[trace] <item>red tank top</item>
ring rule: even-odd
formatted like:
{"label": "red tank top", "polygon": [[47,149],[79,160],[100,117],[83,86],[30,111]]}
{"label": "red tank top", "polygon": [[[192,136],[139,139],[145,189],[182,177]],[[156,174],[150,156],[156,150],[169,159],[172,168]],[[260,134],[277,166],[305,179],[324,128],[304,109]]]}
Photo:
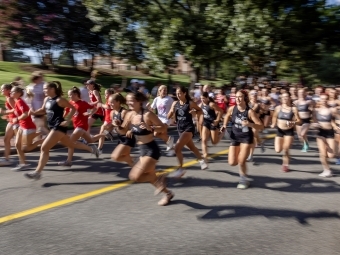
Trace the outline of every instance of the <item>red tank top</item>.
{"label": "red tank top", "polygon": [[[110,108],[106,109],[108,108],[105,108],[105,117],[104,121],[108,123],[111,123],[112,122],[111,117],[111,113],[112,109]],[[108,101],[107,103],[106,101],[106,106],[109,107]]]}
{"label": "red tank top", "polygon": [[229,100],[229,108],[231,106],[235,106],[236,104],[236,96],[234,95],[230,95]]}
{"label": "red tank top", "polygon": [[[105,114],[104,109],[101,107],[99,107],[95,114],[102,116],[106,115]],[[90,99],[92,103],[98,101],[96,97],[92,91],[90,91]]]}
{"label": "red tank top", "polygon": [[[16,117],[17,116],[13,113],[11,113],[7,115],[8,121],[8,122],[13,124],[12,119]],[[9,104],[7,100],[9,97],[6,97],[5,107],[7,110],[11,110],[13,109],[11,105]]]}

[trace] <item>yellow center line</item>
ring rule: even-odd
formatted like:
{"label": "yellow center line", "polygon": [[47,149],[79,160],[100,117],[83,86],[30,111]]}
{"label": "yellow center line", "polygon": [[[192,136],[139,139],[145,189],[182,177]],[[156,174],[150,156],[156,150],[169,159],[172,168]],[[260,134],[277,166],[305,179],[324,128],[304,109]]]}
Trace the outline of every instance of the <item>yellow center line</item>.
{"label": "yellow center line", "polygon": [[[123,182],[95,190],[85,193],[64,199],[54,202],[23,211],[5,216],[0,218],[0,224],[31,215],[54,208],[58,207],[77,202],[78,201],[97,196],[112,191],[126,187],[132,184],[134,181],[123,181]],[[229,149],[223,150],[213,155],[209,156],[213,158],[228,153]],[[197,164],[197,159],[185,163],[182,167],[188,167]],[[164,173],[170,173],[176,170],[178,167],[173,166],[161,172]],[[273,138],[277,135],[269,135],[264,138],[268,139]]]}

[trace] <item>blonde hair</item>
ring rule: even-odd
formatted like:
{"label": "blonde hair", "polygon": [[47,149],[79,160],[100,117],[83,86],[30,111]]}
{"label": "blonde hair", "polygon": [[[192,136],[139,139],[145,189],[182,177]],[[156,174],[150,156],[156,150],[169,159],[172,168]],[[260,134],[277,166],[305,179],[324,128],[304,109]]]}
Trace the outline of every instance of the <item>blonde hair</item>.
{"label": "blonde hair", "polygon": [[160,96],[160,90],[167,89],[167,87],[168,86],[162,85],[160,86],[159,87],[157,92],[157,96]]}

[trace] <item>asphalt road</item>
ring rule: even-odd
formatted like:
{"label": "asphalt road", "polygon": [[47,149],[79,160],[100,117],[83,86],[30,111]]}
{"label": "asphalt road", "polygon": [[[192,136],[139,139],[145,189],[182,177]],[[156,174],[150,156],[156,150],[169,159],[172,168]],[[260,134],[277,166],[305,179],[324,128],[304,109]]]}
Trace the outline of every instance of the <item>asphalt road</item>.
{"label": "asphalt road", "polygon": [[[236,190],[238,179],[238,168],[228,166],[226,152],[211,160],[208,170],[203,171],[193,161],[193,154],[186,150],[185,154],[186,161],[191,162],[185,177],[178,181],[170,179],[169,185],[176,195],[171,205],[163,207],[156,205],[161,196],[154,197],[151,184],[126,184],[129,168],[125,165],[111,162],[109,156],[115,145],[114,141],[106,144],[101,159],[96,159],[87,153],[76,152],[74,165],[70,168],[57,167],[57,162],[66,158],[66,149],[51,150],[50,160],[43,173],[43,178],[38,181],[31,181],[24,178],[22,172],[12,172],[9,167],[0,167],[0,253],[13,255],[20,254],[30,255],[51,254],[67,255],[72,254],[212,254],[256,254],[303,255],[320,254],[327,255],[340,254],[340,203],[339,199],[340,185],[340,177],[324,179],[318,176],[322,168],[319,161],[315,142],[312,137],[312,150],[308,153],[301,153],[297,141],[292,151],[291,173],[281,173],[281,155],[276,154],[273,149],[273,140],[268,140],[265,154],[256,149],[255,162],[248,164],[252,185],[248,190]],[[176,158],[163,156],[158,165],[161,171],[177,165]],[[228,142],[223,141],[216,146],[210,146],[209,150],[213,153],[224,151],[228,148]],[[32,166],[36,166],[39,154],[35,152],[27,155]],[[332,168],[336,174],[340,167],[332,164]],[[103,188],[107,188],[110,192],[104,192]],[[165,149],[165,145],[160,142],[161,147]]]}

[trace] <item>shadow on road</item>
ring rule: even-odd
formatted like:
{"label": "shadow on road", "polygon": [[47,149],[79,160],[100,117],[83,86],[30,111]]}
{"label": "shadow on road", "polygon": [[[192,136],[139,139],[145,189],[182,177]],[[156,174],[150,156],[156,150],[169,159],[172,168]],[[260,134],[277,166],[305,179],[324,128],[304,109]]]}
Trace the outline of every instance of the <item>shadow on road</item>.
{"label": "shadow on road", "polygon": [[331,218],[340,219],[340,216],[338,212],[333,212],[322,210],[311,212],[306,212],[293,210],[255,207],[234,205],[230,205],[206,206],[198,203],[192,202],[185,200],[175,200],[169,205],[183,204],[195,210],[208,210],[208,212],[202,215],[196,217],[200,220],[226,220],[236,218],[249,217],[253,217],[260,216],[268,218],[292,218],[297,220],[300,224],[305,225],[309,224],[306,220],[311,219]]}

